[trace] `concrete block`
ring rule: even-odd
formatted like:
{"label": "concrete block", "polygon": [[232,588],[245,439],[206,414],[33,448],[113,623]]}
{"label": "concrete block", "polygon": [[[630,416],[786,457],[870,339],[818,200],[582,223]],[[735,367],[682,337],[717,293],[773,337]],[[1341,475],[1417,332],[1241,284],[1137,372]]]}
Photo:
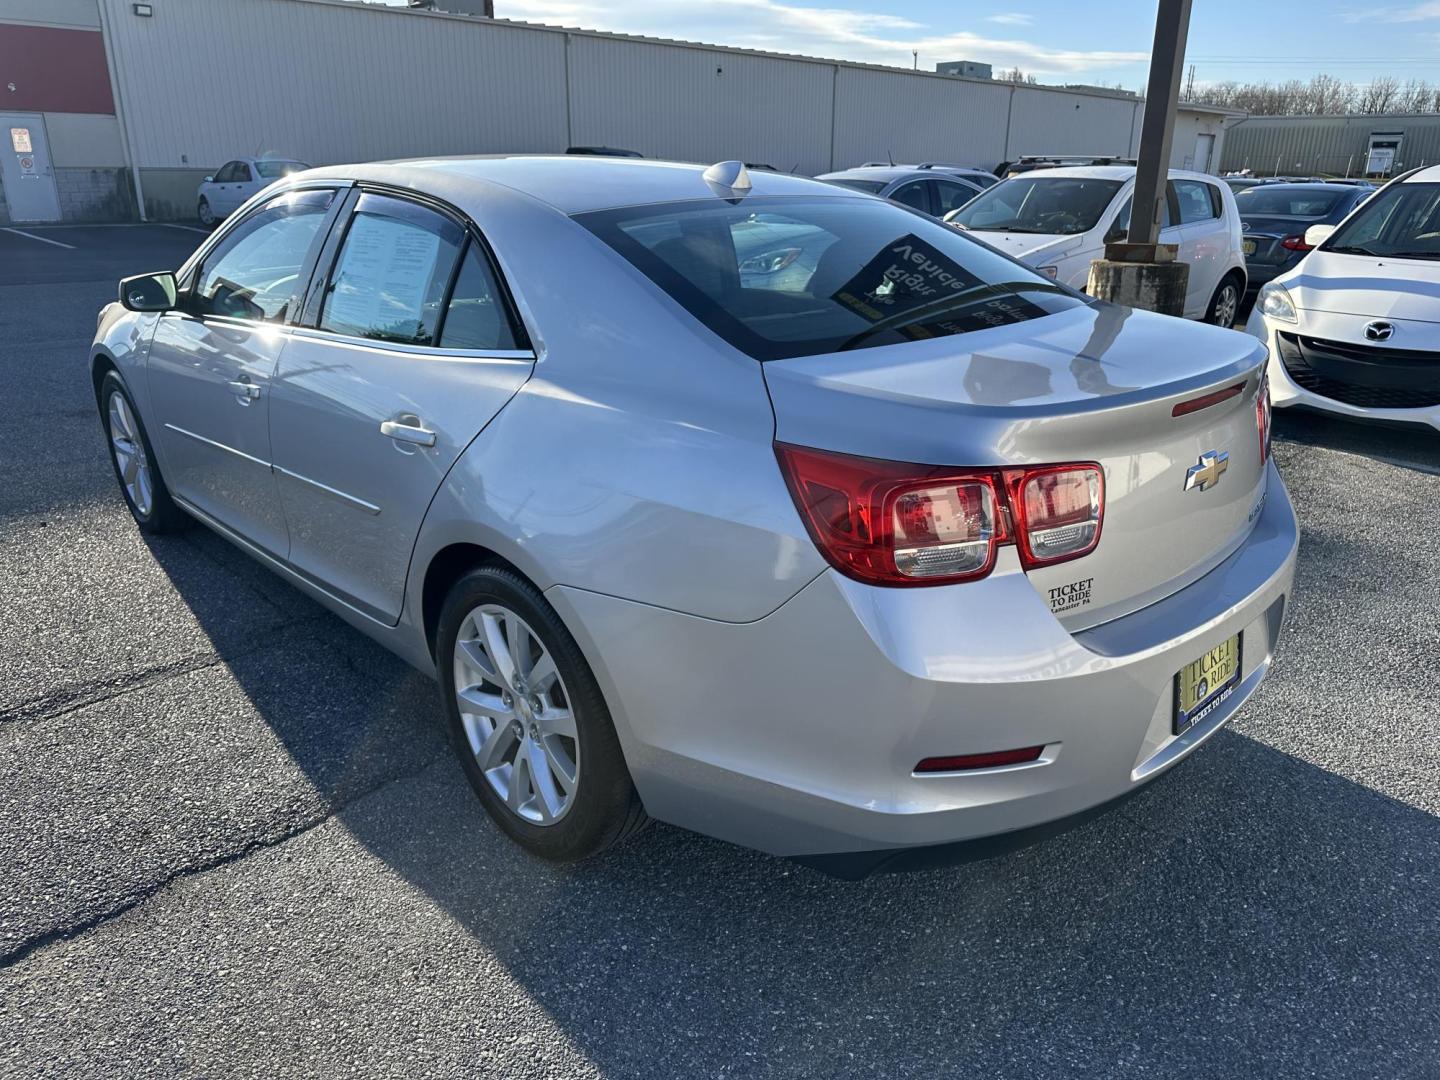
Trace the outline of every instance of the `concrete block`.
{"label": "concrete block", "polygon": [[1182,262],[1144,263],[1115,261],[1110,259],[1102,259],[1092,262],[1087,288],[1089,295],[1125,306],[1183,317],[1188,283],[1189,264]]}

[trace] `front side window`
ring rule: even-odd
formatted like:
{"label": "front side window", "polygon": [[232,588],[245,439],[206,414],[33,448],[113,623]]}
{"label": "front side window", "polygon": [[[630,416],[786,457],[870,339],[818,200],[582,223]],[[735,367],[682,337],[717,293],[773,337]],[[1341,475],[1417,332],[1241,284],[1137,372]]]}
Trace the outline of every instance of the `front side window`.
{"label": "front side window", "polygon": [[242,183],[251,181],[253,179],[250,167],[244,163],[237,163],[234,167],[234,180]]}
{"label": "front side window", "polygon": [[1028,176],[1022,175],[994,185],[968,203],[951,221],[972,230],[1062,235],[1083,233],[1093,229],[1123,184],[1120,180],[1079,177]]}
{"label": "front side window", "polygon": [[301,284],[300,277],[335,193],[330,190],[306,190],[284,194],[255,209],[229,231],[206,258],[199,273],[193,299],[196,313],[282,323],[294,307]]}
{"label": "front side window", "polygon": [[233,162],[228,162],[218,170],[214,176],[214,183],[228,183],[237,179],[236,172],[237,163]]}
{"label": "front side window", "polygon": [[927,192],[927,181],[916,181],[901,186],[891,193],[890,198],[899,203],[920,211],[928,213],[930,208]]}
{"label": "front side window", "polygon": [[1324,250],[1342,253],[1431,260],[1440,258],[1440,184],[1428,183],[1394,183],[1367,200],[1342,224],[1324,246]]}
{"label": "front side window", "polygon": [[320,328],[357,337],[422,346],[435,346],[443,300],[465,236],[457,224],[436,212],[401,199],[366,193],[358,201],[335,266],[320,322]]}
{"label": "front side window", "polygon": [[1211,186],[1203,182],[1183,179],[1170,182],[1179,210],[1179,220],[1182,225],[1203,223],[1215,219],[1219,216],[1211,196]]}
{"label": "front side window", "polygon": [[938,180],[933,182],[938,205],[936,215],[942,217],[966,204],[978,194],[975,190],[964,185],[948,181]]}
{"label": "front side window", "polygon": [[917,216],[887,201],[846,198],[767,198],[751,196],[736,204],[712,200],[629,207],[577,215],[576,219],[627,259],[687,312],[733,346],[760,360],[782,359],[945,336],[1036,318],[1085,303],[1073,293],[943,224]]}

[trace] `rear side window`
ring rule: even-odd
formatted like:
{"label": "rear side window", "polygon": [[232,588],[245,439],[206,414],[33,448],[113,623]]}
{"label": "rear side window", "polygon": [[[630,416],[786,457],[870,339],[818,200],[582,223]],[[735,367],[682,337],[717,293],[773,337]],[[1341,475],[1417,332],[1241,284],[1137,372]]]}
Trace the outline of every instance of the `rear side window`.
{"label": "rear side window", "polygon": [[436,212],[404,200],[367,193],[358,201],[334,268],[319,327],[337,333],[383,341],[425,346],[435,346],[443,299],[460,254],[464,233],[456,223]]}
{"label": "rear side window", "polygon": [[622,255],[696,319],[737,348],[762,361],[938,337],[1023,321],[1084,304],[1083,300],[988,247],[936,221],[919,217],[887,201],[838,197],[769,199],[751,196],[737,203],[709,200],[630,207],[577,215],[576,219]]}
{"label": "rear side window", "polygon": [[261,321],[282,322],[291,311],[300,285],[299,278],[335,193],[329,190],[308,190],[284,194],[255,209],[234,227],[206,257],[199,274],[193,300],[197,313]]}
{"label": "rear side window", "polygon": [[1211,196],[1211,185],[1198,181],[1181,179],[1170,182],[1179,210],[1179,220],[1182,225],[1200,223],[1216,219],[1219,215],[1217,207]]}
{"label": "rear side window", "polygon": [[447,348],[481,350],[515,350],[518,346],[495,279],[487,260],[472,241],[468,247],[448,305],[441,331],[440,346]]}

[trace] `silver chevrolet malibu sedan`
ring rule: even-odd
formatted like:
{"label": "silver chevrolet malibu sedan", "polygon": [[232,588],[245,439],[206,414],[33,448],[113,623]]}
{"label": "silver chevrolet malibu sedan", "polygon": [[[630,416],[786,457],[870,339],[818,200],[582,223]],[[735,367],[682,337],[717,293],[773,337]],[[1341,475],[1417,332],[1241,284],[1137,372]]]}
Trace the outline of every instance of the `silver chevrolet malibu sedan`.
{"label": "silver chevrolet malibu sedan", "polygon": [[170,532],[198,519],[437,680],[462,767],[496,825],[531,853],[574,860],[614,845],[652,817],[849,876],[993,853],[1056,831],[1134,792],[1212,736],[1256,689],[1271,665],[1292,580],[1298,527],[1270,453],[1265,349],[1250,336],[1092,301],[922,214],[883,200],[797,177],[714,166],[560,157],[431,160],[308,170],[253,197],[176,272],[129,277],[102,313],[90,360],[97,400],[125,500],[144,533]]}

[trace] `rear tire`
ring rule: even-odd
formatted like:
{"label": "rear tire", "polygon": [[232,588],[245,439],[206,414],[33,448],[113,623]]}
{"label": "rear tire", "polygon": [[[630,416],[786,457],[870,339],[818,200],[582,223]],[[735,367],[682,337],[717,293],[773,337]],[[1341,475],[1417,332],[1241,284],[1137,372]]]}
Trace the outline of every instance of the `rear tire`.
{"label": "rear tire", "polygon": [[1233,329],[1239,311],[1244,285],[1232,274],[1221,281],[1212,297],[1205,318],[1206,323]]}
{"label": "rear tire", "polygon": [[127,506],[141,531],[147,534],[157,535],[182,531],[192,521],[173,501],[159,469],[152,446],[128,390],[117,373],[111,370],[102,381],[99,394],[99,403],[113,467]]}
{"label": "rear tire", "polygon": [[603,695],[580,649],[552,607],[532,584],[508,568],[484,565],[464,575],[451,589],[440,615],[437,637],[437,665],[451,736],[463,770],[488,813],[505,834],[530,853],[555,861],[574,861],[596,855],[638,832],[649,821],[632,783]]}

